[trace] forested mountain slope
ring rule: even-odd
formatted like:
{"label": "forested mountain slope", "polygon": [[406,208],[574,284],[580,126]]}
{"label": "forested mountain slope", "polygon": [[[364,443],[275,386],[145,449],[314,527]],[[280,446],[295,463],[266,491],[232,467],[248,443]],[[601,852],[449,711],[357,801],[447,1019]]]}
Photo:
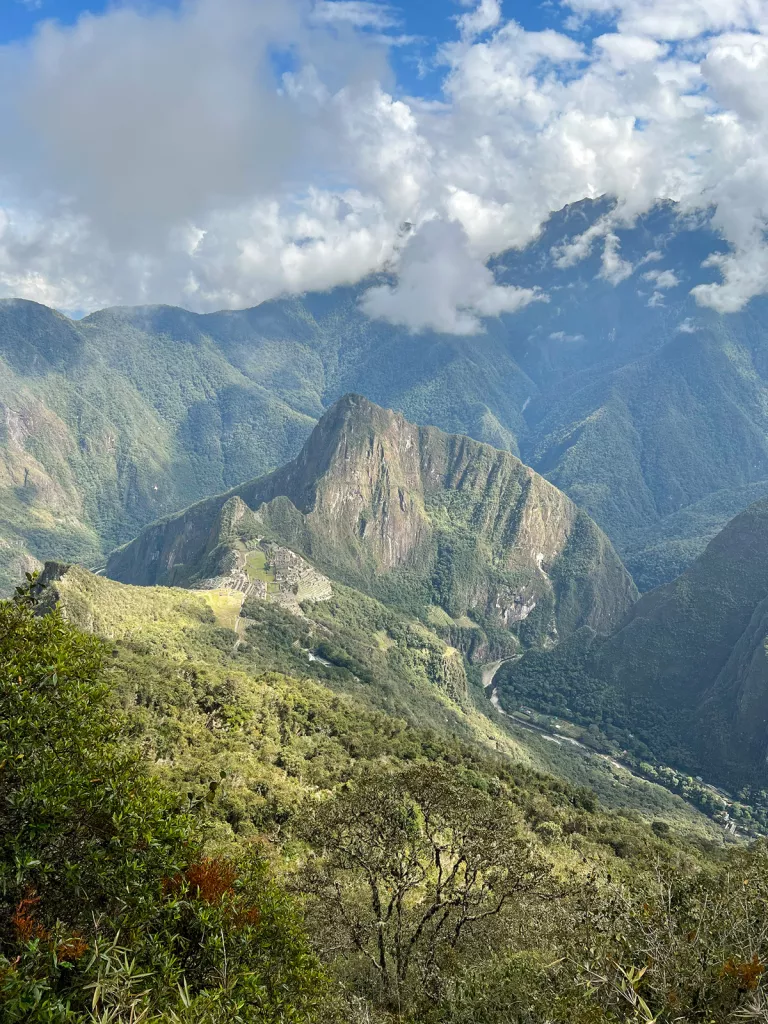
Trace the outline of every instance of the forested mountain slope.
{"label": "forested mountain slope", "polygon": [[250,554],[263,539],[276,541],[312,560],[325,573],[388,602],[424,615],[436,604],[458,624],[467,614],[494,629],[510,629],[525,642],[549,642],[586,624],[604,632],[619,621],[636,598],[636,590],[607,537],[568,498],[510,454],[464,437],[417,426],[359,396],[347,395],[325,414],[297,458],[281,469],[146,528],[135,541],[111,554],[106,571],[110,577],[132,584],[208,585],[208,581],[247,570]]}
{"label": "forested mountain slope", "polygon": [[606,199],[575,204],[552,217],[539,240],[524,250],[504,253],[491,264],[500,282],[540,288],[545,300],[486,323],[486,332],[467,337],[419,334],[365,317],[358,302],[371,283],[274,301],[250,310],[199,315],[169,307],[102,310],[76,322],[31,302],[0,301],[0,586],[7,587],[32,560],[64,556],[95,563],[152,519],[274,468],[294,456],[325,409],[349,390],[401,411],[413,421],[468,435],[514,452],[567,493],[605,529],[644,590],[674,577],[731,516],[768,490],[768,404],[766,400],[768,303],[756,299],[741,313],[722,316],[698,306],[688,293],[694,285],[716,279],[716,269],[701,264],[723,244],[707,225],[680,219],[673,204],[662,205],[631,227],[605,226],[613,204]]}
{"label": "forested mountain slope", "polygon": [[[363,596],[335,587],[330,599],[305,603],[300,614],[279,611],[274,602],[250,601],[246,633],[233,630],[236,592],[127,587],[81,569],[48,566],[44,586],[34,581],[0,607],[0,760],[5,797],[0,806],[0,1005],[7,1024],[144,1018],[164,1024],[219,1024],[224,1019],[273,1024],[366,1020],[392,1024],[405,1014],[430,1024],[507,1023],[511,1011],[522,1020],[614,1022],[619,1019],[692,1019],[724,1024],[752,1008],[768,953],[763,924],[767,874],[764,843],[741,849],[722,835],[704,839],[692,814],[662,801],[651,825],[625,807],[631,791],[613,782],[606,795],[619,812],[600,806],[593,793],[538,771],[499,726],[451,697],[431,674],[424,648],[446,649],[421,626]],[[307,658],[323,635],[349,645],[346,667]],[[409,698],[408,720],[394,713],[399,695]],[[376,674],[376,687],[365,683],[366,668]]]}
{"label": "forested mountain slope", "polygon": [[[665,788],[621,772],[619,778],[605,759],[572,749],[562,749],[500,716],[481,689],[482,671],[450,644],[451,631],[448,617],[429,625],[337,582],[322,600],[305,598],[292,607],[273,594],[258,598],[222,587],[206,591],[124,585],[77,567],[48,563],[43,576],[46,608],[55,604],[68,621],[116,646],[114,680],[138,730],[149,734],[160,772],[182,786],[199,786],[201,764],[209,765],[202,778],[216,776],[209,759],[223,749],[221,728],[227,735],[239,720],[233,706],[252,708],[255,716],[238,743],[243,754],[226,754],[224,767],[234,774],[226,789],[246,827],[263,825],[276,805],[294,804],[304,786],[323,786],[367,759],[416,757],[408,731],[420,730],[424,743],[449,752],[467,744],[479,753],[505,759],[524,770],[536,769],[594,791],[607,806],[665,822],[691,836],[723,841],[723,827]],[[297,729],[280,730],[283,755],[277,758],[273,718],[289,714]]]}
{"label": "forested mountain slope", "polygon": [[759,500],[730,522],[708,546],[704,553],[674,582],[644,595],[614,632],[606,638],[586,628],[552,650],[531,653],[517,663],[505,666],[500,675],[500,692],[503,705],[511,709],[518,701],[531,702],[597,723],[641,755],[660,758],[733,785],[751,785],[755,792],[765,786],[768,734],[768,499]]}

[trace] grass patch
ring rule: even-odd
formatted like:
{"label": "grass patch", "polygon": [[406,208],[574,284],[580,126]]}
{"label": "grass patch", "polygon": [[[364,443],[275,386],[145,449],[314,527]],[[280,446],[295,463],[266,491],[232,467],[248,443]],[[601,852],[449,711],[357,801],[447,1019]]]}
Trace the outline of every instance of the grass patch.
{"label": "grass patch", "polygon": [[449,628],[454,625],[454,621],[448,613],[441,607],[433,604],[428,607],[426,611],[426,620],[432,626],[438,628]]}
{"label": "grass patch", "polygon": [[217,626],[235,631],[242,606],[244,594],[233,591],[218,590],[214,591],[202,592],[205,599],[213,610]]}
{"label": "grass patch", "polygon": [[246,557],[246,571],[249,578],[253,581],[261,581],[268,585],[276,583],[276,577],[273,570],[267,568],[267,560],[266,553],[260,548],[256,548],[248,553]]}

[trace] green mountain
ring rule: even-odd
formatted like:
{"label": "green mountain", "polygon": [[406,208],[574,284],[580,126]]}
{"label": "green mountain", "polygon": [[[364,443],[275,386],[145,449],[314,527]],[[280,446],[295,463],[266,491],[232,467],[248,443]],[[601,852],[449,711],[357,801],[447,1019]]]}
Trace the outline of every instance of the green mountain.
{"label": "green mountain", "polygon": [[732,785],[750,785],[757,791],[765,785],[768,738],[768,500],[762,498],[730,522],[677,580],[642,596],[613,633],[605,637],[586,627],[550,651],[535,652],[503,668],[498,679],[501,704],[511,710],[522,700],[600,725],[606,734],[648,760],[657,757]]}
{"label": "green mountain", "polygon": [[[0,299],[0,590],[8,590],[24,571],[49,558],[64,557],[94,565],[153,519],[283,464],[296,454],[325,407],[352,387],[410,410],[415,417],[513,449],[515,430],[529,387],[498,339],[478,338],[468,350],[463,339],[435,337],[424,347],[392,326],[369,322],[358,309],[359,290],[341,289],[333,293],[265,304],[258,309],[201,316],[170,307],[103,310],[76,322],[35,303]],[[503,424],[488,405],[503,411]]]}
{"label": "green mountain", "polygon": [[0,300],[0,588],[4,589],[36,561],[54,557],[99,564],[112,546],[127,539],[149,521],[250,474],[266,470],[295,453],[314,421],[236,369],[210,341],[195,335],[184,341],[149,327],[137,314],[129,324],[116,313],[102,314],[77,323],[35,303]]}
{"label": "green mountain", "polygon": [[281,469],[148,527],[132,542],[110,555],[106,575],[129,584],[203,586],[252,574],[253,559],[269,540],[304,556],[325,573],[389,603],[425,616],[435,604],[470,638],[477,623],[513,631],[524,643],[547,642],[587,625],[604,632],[621,619],[636,597],[635,587],[607,538],[567,497],[510,454],[464,437],[413,425],[402,416],[358,396],[347,395],[325,414],[296,459]]}
{"label": "green mountain", "polygon": [[[513,452],[566,493],[606,531],[643,591],[676,577],[734,514],[768,491],[768,363],[765,345],[768,303],[755,299],[742,313],[722,316],[696,306],[689,289],[714,278],[716,271],[701,264],[723,244],[705,222],[693,228],[665,203],[630,228],[615,227],[622,257],[634,271],[616,285],[602,278],[601,240],[580,263],[563,260],[564,247],[601,224],[613,205],[606,199],[575,204],[552,216],[539,239],[525,250],[505,252],[491,264],[499,282],[541,288],[550,300],[486,322],[486,332],[469,337],[411,333],[364,317],[358,301],[370,283],[266,303],[254,309],[199,315],[171,307],[108,308],[75,322],[32,302],[0,301],[0,588],[7,590],[25,567],[62,555],[94,565],[152,520],[281,465],[295,456],[320,415],[350,390],[403,412],[411,421],[462,434]],[[663,292],[646,275],[668,271]]]}

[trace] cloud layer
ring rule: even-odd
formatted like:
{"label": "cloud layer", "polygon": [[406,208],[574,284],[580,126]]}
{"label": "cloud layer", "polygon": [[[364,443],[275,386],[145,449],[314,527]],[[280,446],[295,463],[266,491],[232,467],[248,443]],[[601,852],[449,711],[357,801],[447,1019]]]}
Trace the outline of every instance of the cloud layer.
{"label": "cloud layer", "polygon": [[[121,6],[67,28],[44,22],[30,41],[0,48],[0,113],[5,132],[0,158],[0,294],[25,296],[73,311],[120,303],[170,302],[201,310],[251,305],[277,295],[353,282],[384,268],[400,277],[367,293],[365,310],[414,330],[477,331],[482,317],[512,311],[543,296],[497,284],[484,264],[490,254],[531,241],[550,212],[585,197],[613,193],[620,202],[613,215],[555,255],[569,266],[600,245],[603,278],[615,285],[637,269],[622,258],[615,229],[663,198],[676,199],[685,211],[709,207],[731,250],[714,261],[722,280],[694,289],[698,302],[729,313],[768,289],[768,0],[568,0],[557,30],[533,32],[502,18],[499,0],[470,1],[457,10],[454,41],[434,46],[432,61],[444,77],[439,99],[404,95],[388,60],[393,47],[409,45],[396,6],[363,0],[184,0],[179,9]],[[648,277],[657,304],[673,284],[670,278]]]}

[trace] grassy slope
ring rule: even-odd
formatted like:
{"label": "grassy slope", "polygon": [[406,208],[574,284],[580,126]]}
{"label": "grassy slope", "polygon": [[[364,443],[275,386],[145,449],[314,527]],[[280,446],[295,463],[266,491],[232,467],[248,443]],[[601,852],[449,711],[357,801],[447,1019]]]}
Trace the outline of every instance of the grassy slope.
{"label": "grassy slope", "polygon": [[[458,744],[468,744],[462,757],[499,757],[521,769],[548,772],[595,790],[608,807],[636,812],[648,819],[663,820],[693,834],[717,839],[718,833],[702,815],[663,789],[618,773],[598,758],[548,743],[509,724],[492,710],[483,697],[477,670],[470,670],[470,692],[452,695],[442,665],[459,657],[428,629],[347,588],[335,586],[333,601],[305,606],[308,617],[300,618],[264,602],[249,602],[243,610],[250,623],[238,648],[233,633],[216,622],[211,603],[218,595],[168,589],[127,587],[74,568],[56,586],[64,612],[78,624],[105,637],[114,645],[111,670],[120,699],[133,718],[135,733],[173,782],[202,793],[223,767],[229,778],[218,797],[242,828],[261,827],[278,804],[295,803],[308,786],[328,786],[360,761],[421,756],[457,758]],[[335,665],[308,660],[306,650],[319,648]]]}

